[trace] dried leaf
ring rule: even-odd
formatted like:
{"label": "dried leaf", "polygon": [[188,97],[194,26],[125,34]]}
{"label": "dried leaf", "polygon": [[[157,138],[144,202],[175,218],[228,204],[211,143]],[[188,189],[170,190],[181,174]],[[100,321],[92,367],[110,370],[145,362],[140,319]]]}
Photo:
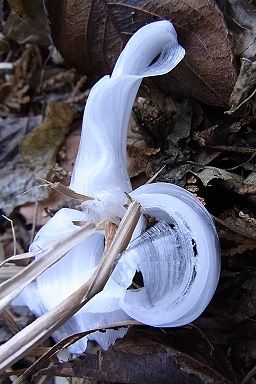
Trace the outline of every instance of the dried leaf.
{"label": "dried leaf", "polygon": [[230,110],[225,113],[231,114],[237,110],[248,101],[255,95],[256,71],[256,61],[252,61],[247,59],[243,59],[239,75],[235,84],[234,89],[231,95],[229,104],[231,105]]}
{"label": "dried leaf", "polygon": [[161,91],[154,90],[154,92],[147,92],[143,97],[139,97],[135,104],[134,111],[135,121],[141,132],[145,133],[145,137],[147,138],[147,142],[153,142],[154,146],[158,146],[161,150],[156,156],[152,156],[143,160],[148,165],[149,177],[164,167],[161,173],[162,180],[180,185],[184,185],[184,178],[190,166],[185,162],[190,159],[190,153],[191,149],[190,144],[192,109],[189,102],[165,95]]}
{"label": "dried leaf", "polygon": [[16,254],[16,253],[13,255],[7,258],[0,262],[0,268],[4,266],[5,264],[10,263],[17,261],[24,260],[28,261],[29,259],[33,258],[34,255],[30,252],[26,252],[28,253]]}
{"label": "dried leaf", "polygon": [[129,128],[127,140],[128,167],[128,171],[131,178],[137,176],[143,172],[148,178],[152,177],[155,172],[153,168],[153,165],[151,161],[151,157],[159,152],[161,148],[150,148],[147,144],[143,136],[139,131],[136,125],[134,120],[132,120],[132,123]]}
{"label": "dried leaf", "polygon": [[50,27],[46,12],[45,13],[44,1],[42,0],[33,1],[32,3],[22,0],[8,0],[9,3],[12,9],[12,11],[5,24],[4,29],[4,33],[11,39],[15,40],[21,44],[29,42],[29,43],[36,42],[48,46],[51,42],[50,31]]}
{"label": "dried leaf", "polygon": [[254,2],[247,0],[227,0],[225,7],[225,13],[226,19],[234,38],[234,54],[241,57],[248,58],[253,58],[256,53],[256,42],[255,37],[256,33],[255,12],[256,10]]}
{"label": "dried leaf", "polygon": [[92,350],[79,358],[63,363],[55,364],[48,368],[40,370],[39,375],[53,375],[81,377],[90,377],[100,381],[113,383],[114,382],[132,384],[153,384],[157,383],[162,384],[171,383],[181,384],[185,383],[198,384],[214,383],[215,384],[230,384],[229,380],[205,364],[195,359],[184,353],[179,352],[168,346],[151,339],[136,330],[131,330],[130,335],[129,334],[123,339],[117,341],[114,346],[105,351]]}
{"label": "dried leaf", "polygon": [[2,103],[1,108],[2,112],[15,111],[15,112],[19,111],[30,102],[30,94],[34,87],[34,83],[38,82],[42,64],[42,60],[40,51],[38,47],[31,45],[27,45],[24,50],[20,58],[14,63],[13,68],[14,66],[13,74],[10,79],[9,79],[1,85],[1,99]]}
{"label": "dried leaf", "polygon": [[43,179],[48,177],[49,173],[52,169],[56,158],[57,152],[63,142],[66,135],[70,128],[75,112],[69,105],[64,102],[52,102],[47,105],[46,117],[41,125],[23,138],[20,147],[21,154],[24,161],[30,167],[33,172],[35,178],[41,178]]}
{"label": "dried leaf", "polygon": [[[65,207],[74,207],[69,200],[63,200],[63,195],[52,190],[48,189],[49,197],[40,201],[35,205],[35,203],[29,203],[20,207],[19,212],[26,218],[26,222],[32,224],[33,222],[37,226],[42,226],[48,221],[49,217],[45,211],[45,207],[47,207],[47,211],[54,212],[59,209]],[[65,140],[64,147],[60,149],[59,155],[62,154],[58,163],[59,164],[58,169],[54,168],[54,175],[56,175],[58,180],[66,179],[64,181],[69,181],[68,177],[71,173],[76,157],[80,140],[81,129],[76,129],[68,133]],[[35,192],[38,190],[42,189],[36,188],[30,192]],[[27,194],[23,195],[26,197]]]}
{"label": "dried leaf", "polygon": [[[241,195],[249,195],[254,201],[254,196],[256,192],[256,178],[254,177],[244,179],[236,174],[227,171],[219,168],[213,167],[207,166],[209,167],[204,167],[201,171],[193,173],[200,179],[205,187],[210,186],[213,181],[216,180],[227,189],[232,191]],[[255,176],[255,172],[251,173]]]}
{"label": "dried leaf", "polygon": [[[252,213],[245,213],[236,209],[232,209],[223,212],[216,220],[220,224],[219,233],[220,238],[223,244],[222,249],[222,254],[230,257],[239,255],[249,251],[253,251],[256,247],[256,219]],[[224,246],[225,242],[228,242],[228,249]]]}
{"label": "dried leaf", "polygon": [[[1,172],[0,187],[0,206],[8,216],[15,207],[28,202],[32,202],[44,199],[49,195],[45,188],[37,188],[44,183],[38,179],[42,178],[46,180],[53,168],[58,150],[71,126],[75,113],[71,107],[63,102],[53,102],[48,105],[46,118],[36,129],[35,127],[41,119],[41,117],[19,118],[12,118],[0,119],[0,140],[4,149],[1,153],[0,158]],[[26,132],[32,131],[32,128],[35,128],[32,132],[25,136],[21,145],[21,155],[18,146]]]}
{"label": "dried leaf", "polygon": [[[167,2],[163,0],[157,2],[150,0],[127,1],[121,0],[106,1],[96,0],[58,3],[58,1],[48,0],[46,4],[51,22],[53,39],[57,47],[65,58],[83,72],[101,74],[110,72],[116,59],[122,48],[132,34],[146,23],[160,19],[171,19],[176,29],[180,42],[186,50],[186,57],[173,73],[175,77],[186,90],[195,97],[204,102],[215,105],[227,105],[232,91],[236,76],[232,60],[231,46],[228,37],[228,32],[222,14],[213,0],[205,0],[198,2],[191,0],[182,1],[172,0]],[[168,76],[164,82],[165,89],[172,89],[171,81]]]}
{"label": "dried leaf", "polygon": [[246,273],[239,273],[238,276],[233,278],[230,283],[226,288],[222,290],[221,294],[217,295],[216,296],[212,304],[211,309],[219,318],[223,321],[229,321],[233,323],[237,323],[253,317],[256,315],[256,275],[254,271]]}
{"label": "dried leaf", "polygon": [[238,182],[236,183],[241,183],[241,178],[237,175],[219,168],[213,167],[204,167],[201,171],[194,173],[202,182],[205,187],[211,185],[210,183],[214,180],[217,179],[224,181],[232,180]]}
{"label": "dried leaf", "polygon": [[256,224],[256,220],[254,216],[252,215],[246,214],[242,211],[232,210],[230,211],[224,212],[221,217],[221,219],[224,215],[226,216],[223,220],[229,230],[251,239],[254,239],[256,242],[256,230],[255,232]]}
{"label": "dried leaf", "polygon": [[6,215],[9,215],[14,208],[19,205],[28,201],[35,201],[46,197],[47,195],[46,191],[41,188],[35,188],[28,194],[23,195],[23,192],[37,185],[32,178],[31,171],[24,163],[19,152],[18,147],[21,138],[28,132],[29,132],[42,121],[42,116],[34,116],[29,118],[25,117],[14,117],[0,118],[0,140],[1,144],[0,165],[0,208],[2,208]]}
{"label": "dried leaf", "polygon": [[[79,339],[97,331],[101,331],[104,332],[108,329],[126,328],[132,325],[141,325],[136,320],[128,320],[93,329],[91,330],[76,334],[74,334],[62,340],[49,349],[42,355],[27,369],[25,371],[13,384],[19,384],[23,383],[25,378],[29,375],[35,374],[39,372],[40,368],[46,365],[48,360],[53,358],[56,354],[65,348],[79,340]],[[36,348],[40,348],[41,347],[36,347],[31,350],[32,353]]]}

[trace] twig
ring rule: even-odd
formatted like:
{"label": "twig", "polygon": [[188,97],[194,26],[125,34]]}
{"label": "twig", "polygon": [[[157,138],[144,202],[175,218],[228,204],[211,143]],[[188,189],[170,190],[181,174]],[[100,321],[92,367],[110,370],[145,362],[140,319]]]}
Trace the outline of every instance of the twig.
{"label": "twig", "polygon": [[15,318],[10,309],[5,309],[5,310],[1,312],[0,316],[8,327],[14,334],[18,333],[21,329],[21,326],[17,323]]}
{"label": "twig", "polygon": [[34,206],[35,208],[35,210],[33,218],[31,233],[30,238],[30,243],[32,243],[34,236],[37,223],[38,211],[38,205],[39,207],[38,201],[36,201]]}
{"label": "twig", "polygon": [[155,179],[162,171],[166,166],[165,164],[159,171],[158,171],[148,180],[147,181],[145,184],[149,184],[153,182]]}
{"label": "twig", "polygon": [[256,373],[256,366],[254,366],[247,374],[242,381],[241,384],[246,384]]}
{"label": "twig", "polygon": [[91,224],[87,224],[76,232],[70,234],[63,239],[50,245],[46,250],[40,251],[36,254],[42,254],[40,258],[35,260],[23,269],[23,270],[13,277],[0,285],[0,311],[12,301],[25,287],[48,268],[62,258],[66,253],[83,240],[95,232],[95,227]]}
{"label": "twig", "polygon": [[256,153],[253,153],[250,157],[249,159],[248,159],[244,162],[236,166],[229,168],[225,168],[224,170],[228,171],[232,171],[237,169],[245,165],[251,161],[256,155]]}
{"label": "twig", "polygon": [[224,112],[226,114],[230,115],[235,112],[252,98],[256,93],[256,87],[253,92],[245,99],[237,106],[234,108]]}
{"label": "twig", "polygon": [[15,229],[13,223],[13,221],[11,219],[4,215],[1,216],[3,217],[8,221],[11,223],[12,234],[13,238],[14,245],[13,246],[13,255],[15,256],[17,251],[17,247],[16,236]]}
{"label": "twig", "polygon": [[215,146],[207,146],[207,148],[216,150],[221,151],[233,152],[237,153],[246,154],[256,154],[256,148],[251,148],[235,146],[217,145]]}
{"label": "twig", "polygon": [[35,255],[29,252],[26,253],[20,254],[11,256],[3,261],[3,262],[0,263],[0,268],[1,268],[5,265],[13,261],[22,260],[26,260],[31,258]]}
{"label": "twig", "polygon": [[79,288],[79,289],[69,296],[54,308],[43,315],[30,324],[0,347],[0,371],[17,361],[26,354],[28,350],[44,340],[72,316],[96,294],[102,290],[112,270],[116,258],[127,246],[131,238],[133,232],[140,218],[140,207],[139,203],[135,201],[129,207],[125,215],[120,224],[112,244],[109,250],[102,258],[98,267],[90,279]]}
{"label": "twig", "polygon": [[0,272],[0,283],[2,283],[16,275],[21,271],[25,268],[24,267],[18,266],[9,266],[11,267],[6,267],[1,269]]}

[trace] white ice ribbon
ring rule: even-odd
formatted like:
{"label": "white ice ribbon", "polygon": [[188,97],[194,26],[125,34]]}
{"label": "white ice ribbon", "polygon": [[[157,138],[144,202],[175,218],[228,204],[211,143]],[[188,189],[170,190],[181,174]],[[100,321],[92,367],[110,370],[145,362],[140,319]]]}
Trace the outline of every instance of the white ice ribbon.
{"label": "white ice ribbon", "polygon": [[[73,221],[85,220],[96,222],[104,220],[120,221],[125,212],[124,204],[128,202],[125,192],[140,202],[143,212],[155,218],[159,223],[139,237],[143,229],[143,220],[140,221],[128,249],[122,254],[104,289],[89,302],[54,334],[57,341],[73,333],[131,318],[153,326],[176,326],[186,324],[198,317],[208,304],[215,290],[218,280],[220,267],[218,241],[214,225],[209,214],[193,195],[181,188],[168,183],[158,183],[143,186],[132,192],[126,165],[126,139],[130,113],[139,87],[143,77],[165,74],[174,68],[184,56],[184,49],[178,44],[175,29],[169,21],[160,21],[145,26],[133,35],[118,59],[111,77],[105,75],[92,89],[85,108],[80,146],[70,186],[75,192],[96,198],[82,204],[82,212],[71,209],[62,209],[38,232],[30,249],[32,251],[44,248],[66,234],[78,230]],[[38,316],[55,306],[73,292],[92,275],[102,255],[104,247],[104,231],[99,231],[69,252],[65,257],[38,277],[35,282],[23,291],[23,299],[33,312]],[[118,338],[124,336],[125,330],[111,331],[104,333],[95,333],[88,337],[99,342],[105,349]],[[144,286],[136,289],[130,288],[136,271],[141,271]],[[71,348],[72,352],[81,353],[86,347],[87,339],[83,339]]]}

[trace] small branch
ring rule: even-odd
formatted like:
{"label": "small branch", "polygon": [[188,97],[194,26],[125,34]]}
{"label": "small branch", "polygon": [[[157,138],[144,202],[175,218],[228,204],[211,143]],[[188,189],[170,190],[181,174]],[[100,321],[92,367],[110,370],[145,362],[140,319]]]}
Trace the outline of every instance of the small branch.
{"label": "small branch", "polygon": [[13,238],[14,245],[13,246],[13,254],[15,257],[17,250],[17,245],[16,236],[15,229],[13,223],[13,221],[11,219],[4,215],[1,216],[3,217],[12,224],[11,225],[11,226]]}

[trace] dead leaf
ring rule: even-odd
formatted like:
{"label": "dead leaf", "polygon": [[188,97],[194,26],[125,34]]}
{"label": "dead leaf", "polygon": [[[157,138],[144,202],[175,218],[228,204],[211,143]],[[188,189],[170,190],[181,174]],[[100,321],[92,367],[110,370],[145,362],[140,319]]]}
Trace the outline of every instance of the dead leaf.
{"label": "dead leaf", "polygon": [[20,145],[20,150],[23,160],[30,168],[34,178],[38,178],[47,179],[49,173],[53,168],[57,153],[64,140],[67,133],[71,127],[71,124],[74,118],[75,112],[69,105],[64,102],[52,102],[47,105],[46,117],[41,125],[24,137]]}
{"label": "dead leaf", "polygon": [[[49,195],[46,199],[40,200],[36,206],[35,203],[28,203],[20,207],[19,211],[25,218],[27,223],[35,223],[35,226],[41,226],[45,224],[49,219],[49,215],[46,214],[45,209],[46,207],[49,212],[54,212],[63,207],[74,207],[70,204],[70,200],[63,199],[63,195],[49,189]],[[59,159],[58,164],[59,164],[58,171],[54,170],[54,174],[55,174],[58,180],[63,180],[68,184],[70,179],[70,175],[73,169],[80,141],[80,137],[81,129],[75,129],[68,133],[65,140],[64,145],[61,150],[63,156]]]}
{"label": "dead leaf", "polygon": [[36,125],[40,124],[42,120],[42,116],[34,116],[29,118],[25,117],[14,117],[0,118],[0,140],[1,144],[0,167],[0,207],[8,216],[16,206],[26,202],[27,201],[35,200],[46,197],[46,191],[42,189],[36,188],[31,191],[29,195],[22,195],[25,190],[32,188],[35,184],[29,168],[23,162],[18,150],[18,146],[21,139],[26,133],[31,131]]}
{"label": "dead leaf", "polygon": [[219,168],[213,167],[204,167],[201,171],[194,173],[202,182],[205,187],[210,186],[212,181],[216,179],[219,179],[223,181],[232,181],[232,180],[237,183],[241,183],[241,178],[237,175]]}
{"label": "dead leaf", "polygon": [[238,323],[250,318],[253,318],[256,314],[256,275],[254,271],[250,272],[239,273],[237,277],[233,277],[229,284],[221,290],[221,294],[217,294],[214,299],[210,310],[216,315],[214,316],[224,321],[229,321],[232,323]]}
{"label": "dead leaf", "polygon": [[145,173],[146,177],[148,178],[152,177],[155,172],[151,159],[151,158],[160,151],[160,148],[152,148],[148,146],[142,134],[140,133],[138,128],[135,123],[134,119],[132,119],[129,127],[127,141],[128,168],[129,176],[132,178],[141,174],[141,173]]}
{"label": "dead leaf", "polygon": [[[192,111],[192,106],[187,100],[183,100],[165,95],[157,89],[152,92],[148,89],[143,91],[143,97],[139,97],[134,106],[134,113],[137,129],[142,133],[149,148],[154,147],[159,147],[160,151],[156,154],[145,159],[150,166],[150,171],[151,175],[156,173],[164,167],[160,174],[161,179],[167,182],[177,183],[184,186],[185,180],[185,176],[190,166],[185,162],[190,159],[191,148],[190,142]],[[150,143],[153,143],[151,147]]]}
{"label": "dead leaf", "polygon": [[241,195],[248,195],[250,199],[255,200],[256,186],[256,173],[253,172],[245,179],[238,175],[219,168],[208,166],[197,172],[191,172],[199,178],[205,187],[213,185],[211,183],[216,180],[222,185],[229,190]]}
{"label": "dead leaf", "polygon": [[15,207],[29,202],[33,202],[44,199],[48,196],[47,189],[38,187],[44,182],[39,180],[39,177],[46,179],[53,168],[56,158],[57,152],[71,126],[71,122],[75,114],[71,107],[63,102],[53,102],[48,105],[47,116],[42,124],[37,127],[34,131],[25,136],[24,140],[21,146],[22,155],[20,154],[18,146],[26,132],[32,131],[41,119],[41,117],[19,118],[11,118],[1,119],[0,140],[3,150],[0,157],[1,173],[0,206],[8,216]]}
{"label": "dead leaf", "polygon": [[237,110],[243,105],[250,100],[251,100],[255,93],[256,75],[256,61],[252,61],[247,59],[243,59],[239,75],[235,84],[234,89],[231,95],[229,105],[230,103],[230,110],[225,113],[229,114],[233,113]]}
{"label": "dead leaf", "polygon": [[55,364],[48,368],[39,371],[39,375],[52,375],[82,377],[90,377],[100,381],[114,383],[149,384],[153,384],[157,383],[162,384],[170,383],[181,384],[185,383],[198,384],[214,383],[215,384],[231,384],[229,380],[217,372],[208,365],[201,362],[164,344],[159,343],[156,337],[152,340],[137,330],[131,329],[125,338],[117,341],[114,346],[110,347],[107,351],[101,351],[97,348],[93,349],[85,354],[76,359],[63,363]]}
{"label": "dead leaf", "polygon": [[254,57],[256,53],[256,41],[255,37],[256,33],[255,12],[256,10],[254,2],[247,0],[226,0],[225,3],[225,13],[226,19],[234,38],[234,54],[241,57],[250,59]]}
{"label": "dead leaf", "polygon": [[12,111],[19,111],[30,102],[30,94],[34,87],[35,83],[38,83],[41,70],[42,62],[41,54],[39,48],[36,46],[31,45],[27,45],[24,50],[21,56],[14,64],[13,76],[7,76],[6,82],[3,82],[0,87],[1,111],[7,112]]}
{"label": "dead leaf", "polygon": [[223,212],[222,215],[218,218],[220,219],[224,222],[227,228],[234,233],[236,233],[248,238],[253,239],[256,241],[256,219],[252,213],[249,214],[237,209],[233,209]]}
{"label": "dead leaf", "polygon": [[[139,0],[135,3],[122,0],[104,1],[99,0],[81,1],[68,1],[61,3],[52,0],[45,1],[51,22],[53,40],[63,56],[68,61],[82,72],[100,74],[110,73],[118,55],[130,36],[144,24],[161,19],[167,19],[172,20],[177,30],[180,43],[186,48],[186,56],[184,60],[173,72],[173,76],[178,80],[180,85],[196,98],[206,103],[216,105],[227,105],[236,77],[227,29],[221,12],[213,0],[205,0],[198,2],[191,0],[175,0],[167,1]],[[165,89],[172,89],[171,79],[167,76],[164,82]]]}
{"label": "dead leaf", "polygon": [[218,233],[222,243],[222,254],[229,257],[240,255],[246,252],[256,250],[256,219],[252,212],[247,211],[247,214],[241,210],[236,209],[232,208],[223,212],[216,220],[219,225],[219,229]]}
{"label": "dead leaf", "polygon": [[8,0],[9,3],[12,9],[12,11],[7,20],[4,26],[4,31],[5,35],[21,44],[28,43],[39,43],[48,46],[51,42],[50,31],[50,27],[46,12],[45,13],[44,0],[36,0],[31,3],[24,0]]}

